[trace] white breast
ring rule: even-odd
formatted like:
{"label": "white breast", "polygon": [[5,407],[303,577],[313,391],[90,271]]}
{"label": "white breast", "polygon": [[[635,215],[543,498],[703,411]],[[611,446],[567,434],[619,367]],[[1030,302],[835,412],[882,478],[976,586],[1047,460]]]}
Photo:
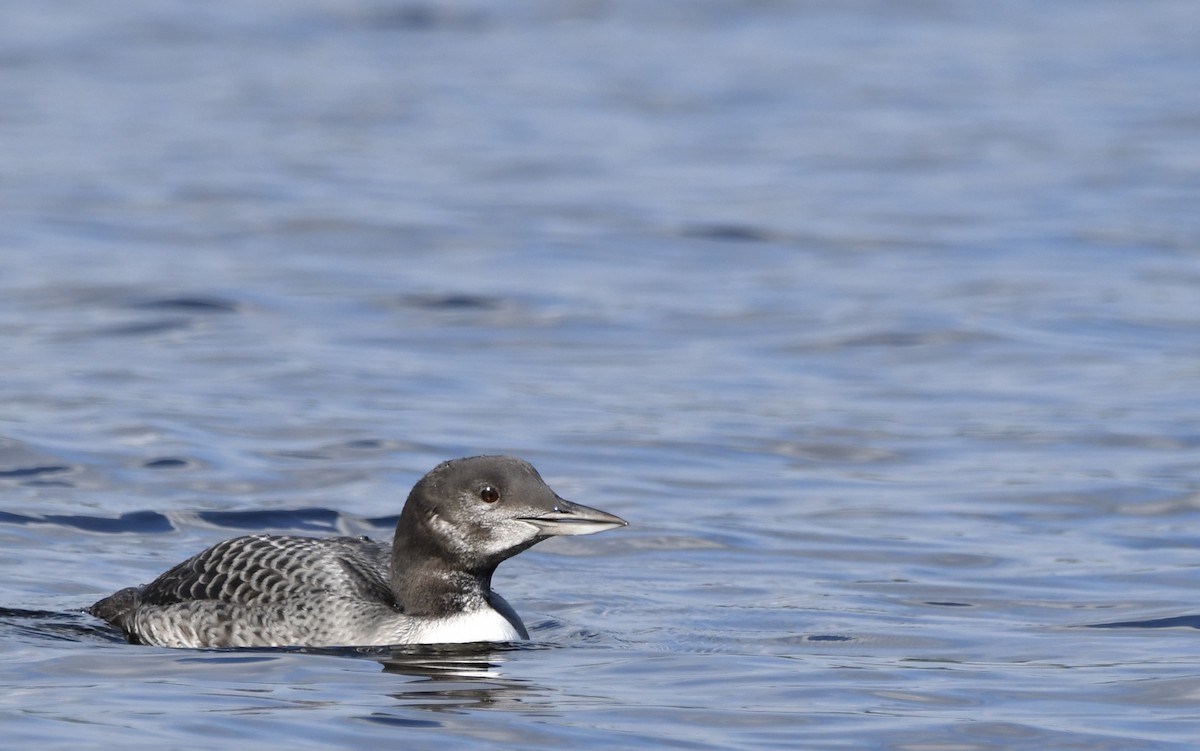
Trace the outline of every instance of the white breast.
{"label": "white breast", "polygon": [[490,608],[485,608],[478,610],[460,614],[441,619],[431,620],[418,626],[411,643],[426,644],[480,642],[500,642],[521,641],[523,638],[509,621],[497,611]]}

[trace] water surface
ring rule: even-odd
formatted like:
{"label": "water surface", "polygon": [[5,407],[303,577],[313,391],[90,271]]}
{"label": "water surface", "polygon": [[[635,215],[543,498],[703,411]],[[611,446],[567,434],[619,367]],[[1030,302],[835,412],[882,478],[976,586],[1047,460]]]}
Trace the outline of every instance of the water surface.
{"label": "water surface", "polygon": [[[377,748],[591,748],[1182,749],[1195,745],[1200,684],[1194,591],[1200,523],[1200,88],[1200,12],[1192,2],[928,3],[529,3],[166,3],[12,4],[0,29],[0,342],[0,665],[0,712],[9,744],[50,748]],[[467,650],[177,651],[132,646],[77,610],[117,588],[145,581],[211,543],[249,531],[387,536],[412,482],[445,458],[498,451],[528,457],[561,495],[629,518],[630,529],[544,544],[502,565],[495,584],[531,627],[531,644]]]}

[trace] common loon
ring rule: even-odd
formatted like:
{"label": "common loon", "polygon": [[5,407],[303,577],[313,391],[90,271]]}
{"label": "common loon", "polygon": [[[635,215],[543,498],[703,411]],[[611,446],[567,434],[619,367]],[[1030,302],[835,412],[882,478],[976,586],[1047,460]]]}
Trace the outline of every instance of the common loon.
{"label": "common loon", "polygon": [[130,642],[170,647],[350,646],[516,641],[529,638],[526,628],[513,608],[490,588],[493,573],[500,562],[551,536],[590,534],[627,525],[617,516],[559,498],[529,463],[513,456],[479,456],[444,462],[417,481],[399,517],[393,545],[356,537],[316,538],[259,534],[224,541],[168,570],[148,585],[123,589],[85,609],[122,630]]}

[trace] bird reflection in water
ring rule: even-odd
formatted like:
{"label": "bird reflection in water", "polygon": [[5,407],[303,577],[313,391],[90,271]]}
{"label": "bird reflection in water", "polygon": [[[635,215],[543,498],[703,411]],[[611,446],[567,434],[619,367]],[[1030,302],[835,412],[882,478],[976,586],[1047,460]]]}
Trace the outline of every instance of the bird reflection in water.
{"label": "bird reflection in water", "polygon": [[445,648],[431,647],[383,649],[372,655],[382,665],[384,672],[412,677],[400,690],[389,694],[403,706],[436,711],[459,711],[468,709],[521,707],[524,711],[537,706],[535,698],[548,693],[526,680],[504,676],[503,666],[511,653],[549,648],[541,645],[527,644],[504,646],[482,643]]}

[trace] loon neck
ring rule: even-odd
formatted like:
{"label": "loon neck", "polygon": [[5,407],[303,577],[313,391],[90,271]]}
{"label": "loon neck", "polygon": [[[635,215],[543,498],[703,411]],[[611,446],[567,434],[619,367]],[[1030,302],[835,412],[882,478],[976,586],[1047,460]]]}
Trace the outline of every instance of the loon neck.
{"label": "loon neck", "polygon": [[398,608],[406,615],[438,617],[490,607],[491,582],[496,566],[477,566],[467,563],[440,544],[437,533],[424,518],[407,518],[402,514],[393,543],[390,576],[390,586]]}

